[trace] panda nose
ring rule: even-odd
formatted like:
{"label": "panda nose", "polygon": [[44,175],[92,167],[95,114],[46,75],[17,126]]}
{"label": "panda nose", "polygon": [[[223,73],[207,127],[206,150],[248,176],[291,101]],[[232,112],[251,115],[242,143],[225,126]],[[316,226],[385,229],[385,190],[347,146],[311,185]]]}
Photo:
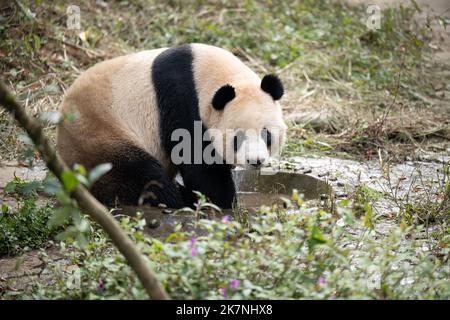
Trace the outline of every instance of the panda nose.
{"label": "panda nose", "polygon": [[248,159],[247,162],[249,164],[255,168],[260,168],[264,162],[266,160],[264,159],[258,159],[255,161]]}

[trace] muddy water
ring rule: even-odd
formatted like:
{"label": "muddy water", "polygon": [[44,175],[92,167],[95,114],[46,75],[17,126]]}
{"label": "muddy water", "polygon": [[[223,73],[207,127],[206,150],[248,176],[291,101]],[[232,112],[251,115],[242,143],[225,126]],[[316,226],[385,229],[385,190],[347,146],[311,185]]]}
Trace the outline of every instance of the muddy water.
{"label": "muddy water", "polygon": [[303,195],[305,200],[309,200],[320,199],[321,195],[330,193],[331,189],[327,183],[320,179],[303,174],[284,172],[280,171],[273,174],[269,174],[256,170],[233,170],[233,176],[237,191],[237,199],[238,207],[249,209],[254,209],[264,205],[271,205],[277,203],[281,203],[281,198],[291,199],[293,189],[297,189],[298,193]]}
{"label": "muddy water", "polygon": [[[233,176],[237,192],[237,208],[248,210],[249,214],[256,214],[257,208],[263,205],[272,205],[276,203],[282,204],[282,198],[291,198],[293,189],[297,189],[299,194],[302,194],[305,200],[313,200],[318,199],[324,194],[331,194],[331,187],[325,182],[320,179],[303,174],[283,172],[277,172],[273,174],[264,174],[257,170],[233,170]],[[147,231],[151,236],[159,238],[166,238],[173,230],[176,225],[181,224],[185,231],[193,230],[194,226],[190,223],[196,218],[193,212],[185,211],[176,211],[169,209],[154,208],[146,206],[123,206],[114,213],[135,216],[137,212],[141,212],[147,223]],[[219,219],[225,215],[232,215],[231,210],[225,210],[219,213],[210,214],[209,218],[214,218]]]}

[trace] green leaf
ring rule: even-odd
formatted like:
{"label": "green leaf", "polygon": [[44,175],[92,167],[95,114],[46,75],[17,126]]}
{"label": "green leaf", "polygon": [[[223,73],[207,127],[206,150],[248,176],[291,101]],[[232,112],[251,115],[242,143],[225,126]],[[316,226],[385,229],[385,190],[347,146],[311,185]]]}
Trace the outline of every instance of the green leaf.
{"label": "green leaf", "polygon": [[48,222],[49,227],[54,227],[63,225],[68,219],[69,218],[71,214],[72,208],[67,206],[56,209],[54,213]]}
{"label": "green leaf", "polygon": [[16,190],[17,185],[18,184],[13,181],[9,181],[11,182],[8,182],[4,188],[4,192],[7,194],[12,193]]}
{"label": "green leaf", "polygon": [[72,238],[78,233],[71,227],[70,226],[67,230],[60,233],[56,236],[56,239],[62,241],[64,241],[70,238]]}
{"label": "green leaf", "polygon": [[14,79],[16,77],[18,73],[16,69],[12,68],[9,73],[10,73],[10,74]]}
{"label": "green leaf", "polygon": [[374,227],[373,222],[373,218],[374,216],[372,206],[368,203],[365,204],[365,208],[364,225],[369,229],[373,229]]}
{"label": "green leaf", "polygon": [[52,179],[48,179],[43,182],[43,190],[46,194],[51,195],[55,195],[59,190],[60,192],[61,188],[60,184],[56,181]]}
{"label": "green leaf", "polygon": [[41,40],[39,36],[37,35],[33,35],[35,49],[38,50],[40,50],[41,46]]}
{"label": "green leaf", "polygon": [[23,189],[23,193],[24,195],[28,195],[32,194],[32,193],[40,188],[41,184],[39,181],[32,181],[24,185]]}
{"label": "green leaf", "polygon": [[90,184],[87,178],[84,176],[80,174],[76,174],[76,176],[79,182],[80,182],[84,185],[87,186],[91,185]]}
{"label": "green leaf", "polygon": [[70,192],[74,191],[77,186],[78,186],[79,182],[74,173],[70,171],[64,171],[61,175],[61,179],[63,183],[63,185],[66,191],[70,193]]}
{"label": "green leaf", "polygon": [[90,171],[88,176],[88,180],[91,185],[96,181],[102,176],[112,169],[112,164],[110,163],[104,163],[97,166]]}
{"label": "green leaf", "polygon": [[317,245],[323,244],[327,242],[327,241],[320,231],[317,226],[314,225],[311,231],[311,235],[308,241],[308,247],[310,252],[312,252]]}
{"label": "green leaf", "polygon": [[76,237],[76,240],[80,248],[84,249],[85,248],[86,248],[88,244],[88,240],[86,236],[82,233],[78,233]]}
{"label": "green leaf", "polygon": [[220,212],[222,211],[219,207],[214,204],[210,203],[206,203],[201,206],[204,208],[211,208],[215,210],[216,211]]}
{"label": "green leaf", "polygon": [[80,232],[84,233],[88,231],[89,231],[89,226],[90,226],[88,221],[87,220],[83,218],[80,222],[77,227]]}
{"label": "green leaf", "polygon": [[86,176],[87,170],[86,172],[86,168],[83,165],[79,164],[75,164],[74,166],[74,170],[80,174],[80,175],[85,176]]}
{"label": "green leaf", "polygon": [[2,204],[1,211],[3,214],[7,214],[9,210],[9,208],[6,204]]}
{"label": "green leaf", "polygon": [[61,189],[56,194],[56,198],[59,203],[59,204],[69,206],[72,204],[72,201],[70,197],[65,191]]}

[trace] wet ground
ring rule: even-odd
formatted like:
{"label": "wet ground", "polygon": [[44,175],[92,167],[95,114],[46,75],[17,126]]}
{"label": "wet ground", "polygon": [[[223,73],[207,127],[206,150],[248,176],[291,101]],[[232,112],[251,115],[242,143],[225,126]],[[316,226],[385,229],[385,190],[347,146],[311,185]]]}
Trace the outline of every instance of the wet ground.
{"label": "wet ground", "polygon": [[[235,170],[234,177],[237,186],[238,196],[237,207],[247,210],[249,215],[254,214],[259,206],[278,203],[282,205],[281,197],[290,198],[294,189],[304,196],[305,200],[318,200],[324,195],[331,195],[331,190],[328,184],[321,179],[315,178],[307,174],[288,172],[262,172],[255,170]],[[164,239],[174,231],[174,227],[181,224],[184,230],[198,232],[190,222],[199,217],[198,212],[186,211],[177,211],[167,208],[152,208],[145,206],[136,207],[125,206],[113,210],[113,215],[134,215],[140,211],[147,222],[146,231],[152,237]],[[45,265],[39,257],[39,250],[34,250],[17,257],[0,259],[0,290],[12,291],[21,289],[37,280],[45,281]],[[12,207],[17,206],[16,199],[4,193],[3,187],[15,177],[28,181],[42,180],[46,175],[46,169],[42,163],[38,163],[31,169],[12,162],[4,164],[0,171],[0,203],[5,203]],[[60,260],[57,249],[50,246],[44,250],[51,260]],[[225,215],[232,215],[231,209],[220,212],[209,213],[208,218],[220,219]],[[59,261],[65,265],[68,261]]]}

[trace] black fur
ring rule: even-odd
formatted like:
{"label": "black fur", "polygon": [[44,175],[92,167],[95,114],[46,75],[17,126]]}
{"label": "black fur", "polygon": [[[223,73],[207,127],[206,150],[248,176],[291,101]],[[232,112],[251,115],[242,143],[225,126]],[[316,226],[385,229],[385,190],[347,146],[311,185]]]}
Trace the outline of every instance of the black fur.
{"label": "black fur", "polygon": [[103,154],[97,163],[112,162],[112,169],[96,182],[91,190],[95,197],[101,202],[107,205],[113,205],[117,200],[120,204],[129,205],[136,205],[140,202],[154,206],[163,203],[172,208],[180,208],[184,206],[183,200],[176,186],[170,180],[165,173],[159,162],[142,149],[133,145],[126,145],[119,147],[110,154]]}
{"label": "black fur", "polygon": [[242,131],[238,131],[234,137],[233,142],[233,148],[236,153],[240,148],[242,144],[246,138],[245,133]]}
{"label": "black fur", "polygon": [[272,97],[275,101],[280,99],[283,95],[284,93],[284,89],[282,84],[280,80],[277,76],[273,75],[266,75],[262,80],[261,85],[261,89],[272,96]]}
{"label": "black fur", "polygon": [[261,130],[261,136],[262,138],[265,142],[268,148],[269,147],[270,147],[272,143],[272,137],[271,133],[267,128],[263,128],[263,130]]}
{"label": "black fur", "polygon": [[[160,116],[160,128],[162,143],[166,153],[170,156],[172,148],[179,142],[171,140],[171,135],[174,130],[180,128],[188,129],[194,139],[194,121],[200,121],[198,96],[196,91],[192,67],[193,59],[193,53],[190,45],[182,45],[164,51],[154,60],[152,68],[152,79],[155,90]],[[192,207],[197,200],[192,191],[198,191],[204,194],[214,203],[223,208],[231,208],[235,192],[234,184],[231,173],[231,166],[224,164],[215,164],[211,165],[201,164],[193,164],[194,151],[192,145],[192,154],[191,164],[180,164],[178,168],[183,178],[185,188],[182,192],[185,204]],[[209,144],[205,142],[202,146],[203,150]]]}
{"label": "black fur", "polygon": [[218,90],[217,91],[214,96],[212,102],[213,107],[217,110],[223,110],[225,106],[227,103],[235,98],[235,89],[230,85],[224,85]]}

